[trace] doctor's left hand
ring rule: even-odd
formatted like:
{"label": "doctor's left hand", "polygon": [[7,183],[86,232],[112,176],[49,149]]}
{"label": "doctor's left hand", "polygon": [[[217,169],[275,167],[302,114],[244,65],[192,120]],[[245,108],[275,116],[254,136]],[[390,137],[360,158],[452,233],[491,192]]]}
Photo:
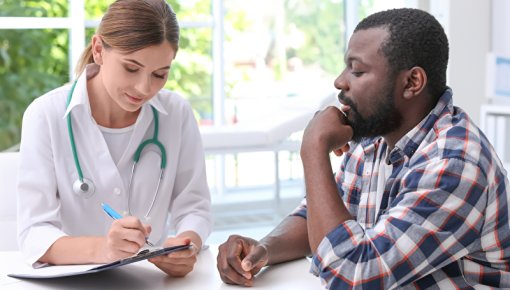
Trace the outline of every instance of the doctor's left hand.
{"label": "doctor's left hand", "polygon": [[155,257],[148,260],[152,263],[157,267],[170,276],[177,277],[183,277],[192,271],[195,264],[197,260],[197,256],[200,249],[196,244],[190,237],[179,237],[175,237],[169,238],[164,242],[164,247],[166,247],[191,244],[192,246],[188,249],[170,253],[171,254]]}

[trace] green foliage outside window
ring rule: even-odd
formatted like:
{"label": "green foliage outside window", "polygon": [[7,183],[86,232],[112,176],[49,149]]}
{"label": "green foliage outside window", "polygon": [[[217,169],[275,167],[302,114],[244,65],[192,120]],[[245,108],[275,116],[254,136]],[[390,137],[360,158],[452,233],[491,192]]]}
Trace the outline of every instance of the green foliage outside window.
{"label": "green foliage outside window", "polygon": [[[27,106],[37,97],[69,81],[69,65],[68,50],[69,34],[66,29],[17,29],[15,30],[0,30],[0,151],[4,150],[19,143],[22,115]],[[172,68],[166,87],[176,91],[189,99],[197,113],[197,117],[211,114],[211,78],[210,74],[211,60],[211,28],[205,29],[181,29],[181,47]],[[25,0],[0,0],[0,16],[35,17],[68,17],[68,0],[35,1]],[[86,0],[86,19],[99,19],[113,0],[108,1],[100,0]],[[209,0],[200,0],[190,9],[181,13],[178,1],[169,1],[179,18],[201,11],[209,14]],[[87,29],[87,44],[96,29]]]}
{"label": "green foliage outside window", "polygon": [[303,33],[306,37],[302,46],[294,50],[292,49],[287,51],[287,57],[290,58],[296,56],[303,60],[304,64],[317,64],[326,72],[333,75],[338,75],[343,67],[343,51],[345,48],[345,25],[343,20],[344,8],[338,1],[292,0],[285,0],[286,7],[287,29],[294,26]]}
{"label": "green foliage outside window", "polygon": [[[33,99],[69,81],[69,65],[68,50],[69,34],[66,29],[28,29],[0,30],[0,151],[19,143],[22,114]],[[343,52],[345,48],[342,0],[315,1],[311,0],[281,0],[285,8],[286,29],[297,29],[306,36],[304,45],[285,51],[286,59],[298,57],[306,64],[318,65],[325,72],[332,75],[337,75],[343,67]],[[198,119],[212,119],[212,27],[207,27],[181,28],[180,49],[172,66],[166,87],[179,93],[189,100],[196,112]],[[0,0],[0,16],[61,17],[68,17],[68,0]],[[210,0],[167,0],[177,13],[179,21],[212,21]],[[99,19],[113,0],[86,0],[86,19]],[[243,13],[226,13],[234,31],[243,32],[248,24]],[[227,75],[226,80],[226,97],[237,81],[247,81],[245,75]],[[362,0],[360,12],[363,14],[372,4],[373,0]],[[85,31],[87,44],[95,30],[90,28]],[[274,71],[286,64],[276,64]]]}
{"label": "green foliage outside window", "polygon": [[[23,112],[30,102],[39,95],[65,83],[68,79],[68,60],[67,56],[68,34],[66,30],[50,29],[29,29],[25,30],[0,30],[0,151],[18,143],[20,138],[20,129]],[[67,0],[54,0],[49,3],[42,3],[38,1],[9,0],[0,1],[0,16],[49,17],[61,17],[67,14]]]}

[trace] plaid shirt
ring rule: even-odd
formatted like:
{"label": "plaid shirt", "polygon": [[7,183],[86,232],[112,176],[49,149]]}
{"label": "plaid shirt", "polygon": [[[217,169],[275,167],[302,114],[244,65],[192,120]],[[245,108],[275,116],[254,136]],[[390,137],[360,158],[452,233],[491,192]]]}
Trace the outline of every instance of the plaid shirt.
{"label": "plaid shirt", "polygon": [[[492,146],[481,131],[462,110],[452,105],[452,90],[447,89],[429,115],[402,138],[388,154],[386,160],[391,166],[391,174],[386,181],[380,209],[376,215],[377,170],[382,154],[388,148],[383,138],[367,139],[356,145],[346,154],[336,177],[338,190],[353,219],[344,222],[330,232],[321,242],[313,258],[311,272],[318,276],[329,289],[393,289],[397,288],[414,289],[467,289],[510,288],[510,242],[508,181],[505,171]],[[306,217],[306,199],[292,215]]]}

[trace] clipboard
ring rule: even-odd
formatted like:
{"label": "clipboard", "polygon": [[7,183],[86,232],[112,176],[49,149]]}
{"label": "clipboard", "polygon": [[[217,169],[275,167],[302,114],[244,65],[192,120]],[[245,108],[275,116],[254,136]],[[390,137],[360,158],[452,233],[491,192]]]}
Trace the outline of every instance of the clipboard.
{"label": "clipboard", "polygon": [[75,265],[51,266],[38,269],[30,268],[28,271],[8,274],[9,277],[24,279],[42,279],[57,278],[82,275],[100,272],[120,267],[154,257],[190,248],[192,245],[181,245],[156,249],[154,250],[146,249],[133,256],[115,261],[107,264],[95,265]]}

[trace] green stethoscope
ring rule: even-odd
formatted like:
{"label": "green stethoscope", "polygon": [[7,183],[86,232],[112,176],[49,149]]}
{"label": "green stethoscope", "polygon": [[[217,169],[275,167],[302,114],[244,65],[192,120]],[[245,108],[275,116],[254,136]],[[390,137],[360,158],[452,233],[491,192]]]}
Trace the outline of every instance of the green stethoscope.
{"label": "green stethoscope", "polygon": [[[129,181],[128,190],[128,197],[127,206],[129,215],[131,215],[130,202],[132,187],[132,183],[138,161],[139,161],[143,150],[146,146],[151,144],[155,145],[159,148],[161,157],[160,174],[156,190],[149,208],[144,218],[148,218],[154,206],[159,190],[161,181],[164,175],[164,170],[166,167],[166,151],[162,143],[158,140],[159,124],[159,118],[158,113],[152,105],[151,107],[154,117],[154,128],[153,137],[144,141],[138,146],[133,158],[133,164]],[[71,112],[69,112],[67,118],[67,124],[69,137],[75,165],[78,173],[78,179],[73,184],[73,189],[74,193],[88,199],[94,194],[95,190],[94,184],[91,180],[84,178],[78,157],[71,119]],[[76,80],[73,84],[67,99],[66,108],[69,106],[77,82]]]}

